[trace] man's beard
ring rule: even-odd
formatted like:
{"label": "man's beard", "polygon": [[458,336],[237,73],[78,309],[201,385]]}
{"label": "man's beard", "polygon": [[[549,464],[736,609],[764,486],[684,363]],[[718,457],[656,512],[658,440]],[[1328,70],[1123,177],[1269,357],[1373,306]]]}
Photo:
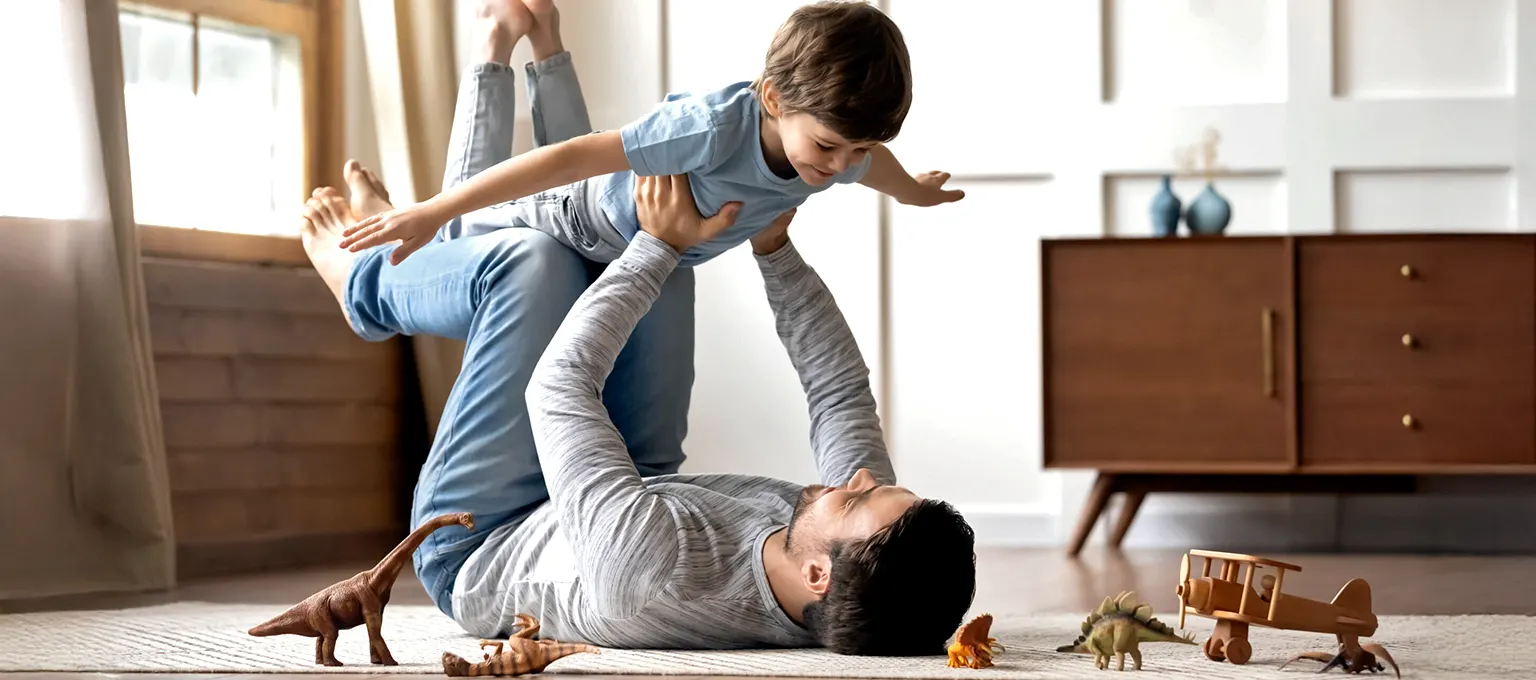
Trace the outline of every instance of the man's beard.
{"label": "man's beard", "polygon": [[813,501],[816,495],[827,487],[820,485],[811,485],[803,489],[798,498],[786,532],[785,543],[786,553],[795,554],[795,529],[804,513]]}

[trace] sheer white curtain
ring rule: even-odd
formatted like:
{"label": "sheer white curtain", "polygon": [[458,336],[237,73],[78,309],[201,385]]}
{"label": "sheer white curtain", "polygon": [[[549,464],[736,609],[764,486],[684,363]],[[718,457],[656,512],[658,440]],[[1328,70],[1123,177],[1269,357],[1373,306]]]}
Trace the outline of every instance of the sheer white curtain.
{"label": "sheer white curtain", "polygon": [[0,250],[0,600],[93,592],[161,589],[175,585],[175,549],[165,460],[131,197],[116,0],[17,0],[0,3],[0,94]]}

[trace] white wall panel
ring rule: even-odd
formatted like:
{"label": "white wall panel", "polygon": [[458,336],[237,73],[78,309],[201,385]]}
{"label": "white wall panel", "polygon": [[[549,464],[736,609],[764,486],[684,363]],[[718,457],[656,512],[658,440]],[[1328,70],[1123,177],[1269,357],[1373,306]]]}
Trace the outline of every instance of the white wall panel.
{"label": "white wall panel", "polygon": [[[577,2],[559,2],[563,27],[572,26],[580,29],[563,31],[564,46],[571,54],[586,97],[592,125],[596,129],[615,129],[645,113],[658,101],[662,85],[661,0],[581,0]],[[613,36],[623,36],[623,40],[615,40]]]}
{"label": "white wall panel", "polygon": [[1100,23],[1094,3],[1051,3],[998,0],[890,0],[888,10],[901,29],[912,59],[914,100],[902,133],[890,146],[911,171],[942,170],[964,175],[997,175],[1050,167],[1062,154],[1074,151],[1062,148],[1064,125],[1060,103],[1073,100],[1086,105],[1099,97],[1099,73],[1093,60]]}
{"label": "white wall panel", "polygon": [[941,497],[961,505],[1022,503],[1038,499],[1040,492],[1040,450],[1039,239],[1063,221],[1063,208],[1050,181],[961,184],[968,196],[960,202],[939,207],[896,206],[891,213],[890,336],[892,393],[890,436],[899,474],[916,493]]}
{"label": "white wall panel", "polygon": [[1449,96],[1507,96],[1513,92],[1515,33],[1515,0],[1335,0],[1335,90],[1340,96],[1355,98],[1404,98]]}
{"label": "white wall panel", "polygon": [[1401,171],[1348,171],[1337,174],[1338,229],[1343,232],[1487,231],[1507,231],[1513,228],[1514,179],[1508,172],[1501,170],[1405,170]]}
{"label": "white wall panel", "polygon": [[[693,394],[685,471],[760,474],[807,482],[816,481],[816,470],[810,455],[807,404],[798,377],[777,335],[759,271],[747,243],[697,268],[695,388]],[[883,385],[878,369],[881,361],[878,227],[875,193],[858,186],[835,187],[811,199],[798,211],[789,233],[805,260],[816,269],[836,298],[870,368],[872,388],[878,400]]]}
{"label": "white wall panel", "polygon": [[709,90],[740,81],[752,81],[760,73],[773,35],[796,8],[805,3],[795,0],[761,0],[739,1],[705,0],[667,0],[667,88],[673,92]]}
{"label": "white wall panel", "polygon": [[1282,0],[1110,0],[1105,24],[1106,62],[1111,65],[1107,100],[1156,106],[1207,104],[1280,102],[1286,99],[1287,2]]}

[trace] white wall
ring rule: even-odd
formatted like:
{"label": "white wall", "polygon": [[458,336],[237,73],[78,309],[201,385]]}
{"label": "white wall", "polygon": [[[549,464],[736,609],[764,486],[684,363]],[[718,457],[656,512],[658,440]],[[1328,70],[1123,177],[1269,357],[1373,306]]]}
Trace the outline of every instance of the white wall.
{"label": "white wall", "polygon": [[[969,197],[957,205],[921,209],[890,205],[863,187],[839,187],[808,202],[791,233],[837,294],[872,368],[898,470],[915,490],[956,501],[988,543],[1058,544],[1071,528],[1091,475],[1040,471],[1038,239],[1060,235],[1149,233],[1145,212],[1158,175],[1173,169],[1175,147],[1195,142],[1208,125],[1221,131],[1219,187],[1235,205],[1231,233],[1317,233],[1423,229],[1530,230],[1536,219],[1536,178],[1536,134],[1518,134],[1517,122],[1536,115],[1536,40],[1516,45],[1517,28],[1536,32],[1536,0],[879,0],[903,28],[915,64],[916,104],[895,150],[910,170],[949,170]],[[597,127],[615,127],[643,113],[666,91],[713,87],[755,76],[770,35],[799,0],[564,0],[564,25]],[[698,378],[689,444],[692,470],[755,472],[811,482],[803,398],[776,338],[748,250],[743,248],[700,268]],[[1128,545],[1240,542],[1256,533],[1285,548],[1361,543],[1385,549],[1468,547],[1465,528],[1486,527],[1527,548],[1534,540],[1508,519],[1508,502],[1530,509],[1527,491],[1447,482],[1429,510],[1407,510],[1402,499],[1150,498]],[[1187,203],[1201,184],[1181,178],[1174,186]]]}

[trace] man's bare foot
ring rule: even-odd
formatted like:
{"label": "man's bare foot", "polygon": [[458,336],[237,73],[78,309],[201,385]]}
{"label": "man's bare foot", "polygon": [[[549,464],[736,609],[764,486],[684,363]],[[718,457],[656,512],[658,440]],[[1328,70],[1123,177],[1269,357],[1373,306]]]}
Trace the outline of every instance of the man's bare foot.
{"label": "man's bare foot", "polygon": [[526,5],[519,0],[480,0],[477,12],[477,24],[486,34],[484,57],[486,61],[494,63],[510,64],[511,54],[516,45],[534,26],[534,17]]}
{"label": "man's bare foot", "polygon": [[350,270],[351,265],[357,254],[339,247],[343,231],[356,221],[347,203],[337,191],[330,187],[321,187],[313,192],[312,197],[306,201],[301,232],[303,246],[316,270],[336,298],[350,324],[351,320],[343,302],[343,287]]}
{"label": "man's bare foot", "polygon": [[559,13],[553,0],[521,0],[533,17],[533,23],[527,34],[532,50],[535,63],[543,61],[564,51],[563,44],[559,29]]}
{"label": "man's bare foot", "polygon": [[353,217],[359,220],[395,208],[389,201],[388,191],[383,182],[370,170],[364,167],[357,160],[348,160],[344,166],[344,175],[350,190],[350,205]]}

